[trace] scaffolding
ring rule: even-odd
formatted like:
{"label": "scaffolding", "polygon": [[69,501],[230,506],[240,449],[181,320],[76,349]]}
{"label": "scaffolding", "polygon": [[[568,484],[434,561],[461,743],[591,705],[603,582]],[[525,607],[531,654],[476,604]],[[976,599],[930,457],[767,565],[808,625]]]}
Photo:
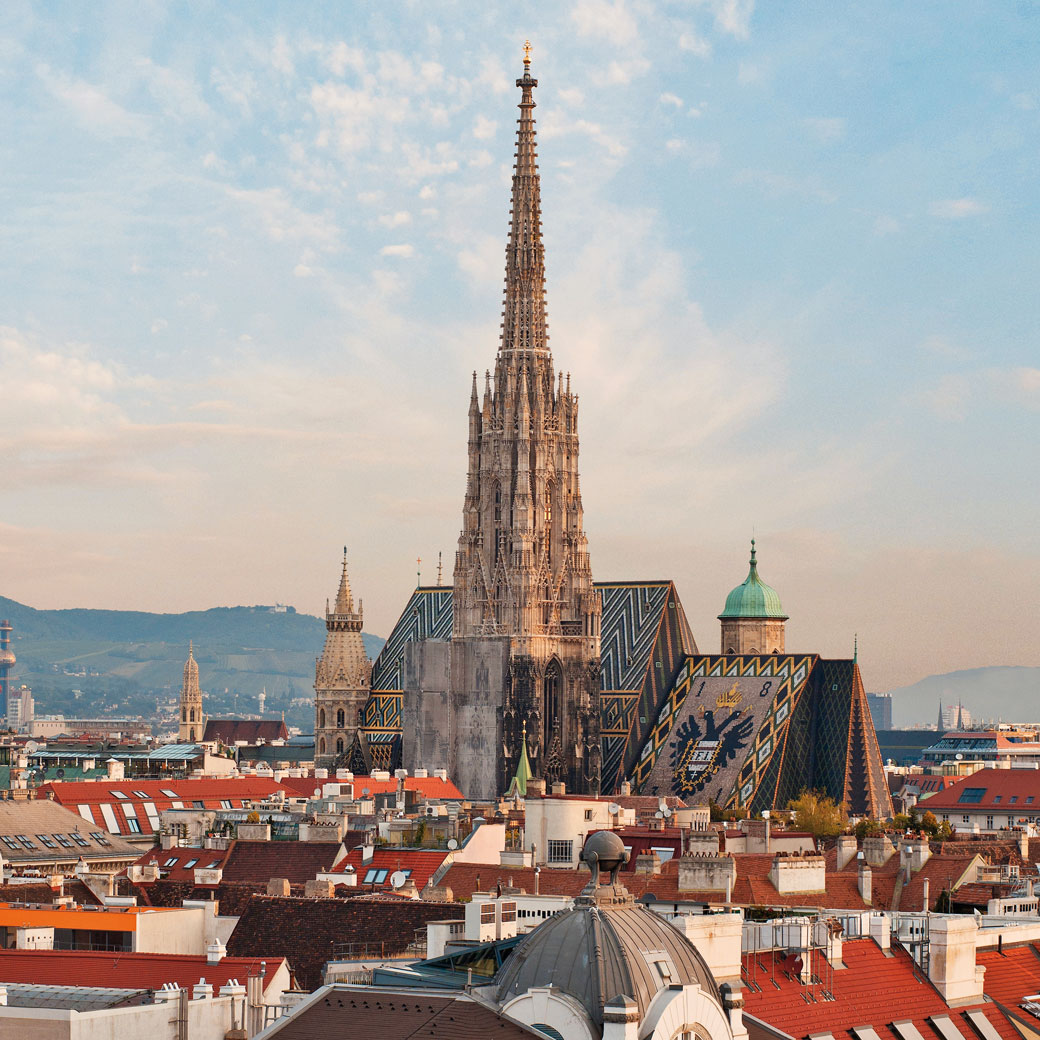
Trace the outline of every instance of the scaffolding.
{"label": "scaffolding", "polygon": [[781,988],[778,976],[802,985],[802,996],[807,1004],[834,1000],[833,989],[834,960],[840,957],[837,949],[843,931],[841,922],[833,917],[816,914],[809,916],[787,917],[754,924],[746,924],[743,932],[741,978],[744,985],[756,993]]}

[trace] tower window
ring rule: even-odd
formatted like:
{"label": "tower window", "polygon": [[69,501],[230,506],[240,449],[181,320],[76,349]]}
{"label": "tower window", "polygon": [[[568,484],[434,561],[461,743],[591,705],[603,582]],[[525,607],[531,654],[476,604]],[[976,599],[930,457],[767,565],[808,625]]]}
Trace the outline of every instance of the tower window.
{"label": "tower window", "polygon": [[319,728],[326,728],[326,714],[325,709],[321,709],[319,719],[320,717]]}
{"label": "tower window", "polygon": [[338,738],[336,742],[336,750],[337,754],[342,754],[344,749],[344,743],[343,738]]}
{"label": "tower window", "polygon": [[345,724],[345,713],[343,709],[339,709],[337,712],[337,728],[343,728]]}

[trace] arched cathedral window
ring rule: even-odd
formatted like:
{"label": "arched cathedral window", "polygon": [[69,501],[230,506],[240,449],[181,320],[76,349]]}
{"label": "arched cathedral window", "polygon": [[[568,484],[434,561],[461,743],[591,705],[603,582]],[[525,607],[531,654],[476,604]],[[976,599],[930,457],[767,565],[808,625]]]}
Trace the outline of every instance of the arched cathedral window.
{"label": "arched cathedral window", "polygon": [[554,660],[548,665],[543,684],[543,708],[544,734],[544,747],[548,748],[552,741],[553,734],[557,732],[560,722],[560,710],[563,682],[562,672],[558,661]]}
{"label": "arched cathedral window", "polygon": [[339,709],[337,712],[337,728],[343,728],[345,724],[345,713],[343,709]]}
{"label": "arched cathedral window", "polygon": [[336,754],[342,754],[344,750],[344,742],[342,738],[338,738],[336,742]]}
{"label": "arched cathedral window", "polygon": [[326,728],[326,713],[324,708],[320,710],[320,715],[319,728]]}

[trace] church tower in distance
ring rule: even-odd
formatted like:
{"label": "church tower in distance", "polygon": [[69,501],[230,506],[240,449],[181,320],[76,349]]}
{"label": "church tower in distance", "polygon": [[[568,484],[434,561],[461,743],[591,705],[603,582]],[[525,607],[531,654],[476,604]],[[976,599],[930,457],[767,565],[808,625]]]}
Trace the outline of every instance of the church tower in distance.
{"label": "church tower in distance", "polygon": [[[482,401],[474,372],[468,424],[468,478],[454,574],[452,657],[452,690],[468,689],[479,700],[481,684],[490,683],[489,695],[501,697],[502,725],[496,765],[498,792],[504,791],[523,753],[525,725],[532,771],[549,782],[564,781],[569,791],[598,793],[600,776],[600,598],[593,584],[579,484],[578,401],[562,371],[556,376],[548,342],[533,92],[538,83],[530,74],[530,49],[525,47],[524,76],[515,83],[521,90],[506,267],[502,333],[493,376],[486,374]],[[485,653],[499,642],[502,655]]]}
{"label": "church tower in distance", "polygon": [[316,662],[315,685],[315,765],[322,768],[332,765],[351,747],[370,690],[371,664],[365,652],[362,636],[363,609],[360,600],[356,613],[348,576],[346,547],[344,550],[342,572],[334,610],[326,606],[326,639],[322,655]]}
{"label": "church tower in distance", "polygon": [[185,743],[193,743],[202,739],[205,727],[202,705],[202,696],[199,684],[199,669],[193,655],[193,641],[189,645],[189,654],[184,666],[182,689],[180,697],[180,718],[178,742]]}

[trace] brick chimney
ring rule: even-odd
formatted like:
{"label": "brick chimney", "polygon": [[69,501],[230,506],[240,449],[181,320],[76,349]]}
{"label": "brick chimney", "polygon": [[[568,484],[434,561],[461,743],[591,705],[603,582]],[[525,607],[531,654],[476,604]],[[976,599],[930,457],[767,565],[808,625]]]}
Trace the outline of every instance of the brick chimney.
{"label": "brick chimney", "polygon": [[856,858],[858,850],[857,840],[854,835],[840,835],[837,839],[836,849],[837,855],[836,869],[839,871],[843,870],[852,860]]}

